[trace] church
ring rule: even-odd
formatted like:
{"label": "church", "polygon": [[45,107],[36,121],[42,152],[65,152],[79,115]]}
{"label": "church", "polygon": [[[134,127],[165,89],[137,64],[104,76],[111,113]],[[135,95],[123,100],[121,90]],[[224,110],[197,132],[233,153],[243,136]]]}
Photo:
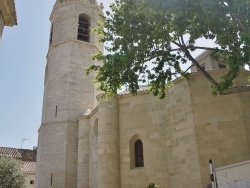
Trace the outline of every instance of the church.
{"label": "church", "polygon": [[[212,158],[215,168],[250,159],[250,92],[245,92],[220,96],[213,96],[210,84],[202,74],[193,68],[188,80],[180,78],[175,79],[173,86],[168,89],[165,99],[160,99],[147,92],[147,88],[142,87],[136,96],[132,95],[125,91],[112,98],[102,98],[96,84],[93,82],[95,73],[86,76],[83,68],[93,64],[101,64],[97,60],[92,60],[91,55],[103,50],[103,44],[97,43],[98,37],[92,30],[100,20],[99,13],[102,12],[103,6],[97,4],[96,0],[57,0],[50,15],[51,29],[44,83],[44,92],[42,120],[39,130],[37,153],[37,167],[35,183],[35,188],[141,188],[153,182],[161,188],[205,188],[211,184],[208,162]],[[217,80],[227,71],[226,64],[212,60],[207,51],[196,58],[202,66]],[[249,71],[242,69],[234,82],[235,86],[248,85]]]}

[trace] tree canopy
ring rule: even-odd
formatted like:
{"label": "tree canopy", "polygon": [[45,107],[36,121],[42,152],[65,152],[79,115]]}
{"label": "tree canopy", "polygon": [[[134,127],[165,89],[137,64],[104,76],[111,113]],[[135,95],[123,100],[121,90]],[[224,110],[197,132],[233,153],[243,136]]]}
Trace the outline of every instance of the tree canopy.
{"label": "tree canopy", "polygon": [[16,160],[9,157],[4,156],[0,155],[0,188],[24,188],[25,181],[25,177],[21,170],[19,163]]}
{"label": "tree canopy", "polygon": [[[100,36],[100,41],[110,44],[106,46],[107,55],[100,52],[93,57],[104,62],[102,66],[93,65],[87,69],[87,72],[93,70],[98,72],[96,79],[100,84],[100,89],[107,93],[116,94],[118,89],[125,85],[132,93],[136,93],[141,83],[147,84],[150,90],[154,95],[158,95],[163,99],[165,96],[166,87],[176,76],[182,76],[188,78],[188,71],[183,69],[183,64],[190,62],[200,70],[213,85],[214,93],[221,93],[232,87],[232,82],[237,76],[240,68],[249,63],[250,57],[250,0],[117,0],[110,6],[111,11],[106,13],[104,23],[99,25],[96,31]],[[227,74],[223,75],[220,82],[215,80],[204,70],[201,67],[192,55],[192,52],[198,49],[211,50],[213,58],[223,57],[229,68]],[[216,47],[202,46],[197,46],[196,41],[201,38],[214,41]]]}

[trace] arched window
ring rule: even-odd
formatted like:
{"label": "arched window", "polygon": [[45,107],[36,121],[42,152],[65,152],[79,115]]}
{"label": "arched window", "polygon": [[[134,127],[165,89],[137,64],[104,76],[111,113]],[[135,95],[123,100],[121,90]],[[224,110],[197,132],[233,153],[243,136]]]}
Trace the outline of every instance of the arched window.
{"label": "arched window", "polygon": [[79,15],[78,26],[78,34],[77,39],[83,41],[89,42],[90,36],[90,19],[87,15],[83,14],[81,14]]}
{"label": "arched window", "polygon": [[144,157],[142,137],[138,134],[134,134],[136,135],[132,136],[129,142],[130,164],[130,169],[133,169],[139,167],[144,167]]}
{"label": "arched window", "polygon": [[142,141],[138,139],[135,143],[134,147],[135,161],[135,167],[143,167],[144,165],[143,150],[143,146]]}

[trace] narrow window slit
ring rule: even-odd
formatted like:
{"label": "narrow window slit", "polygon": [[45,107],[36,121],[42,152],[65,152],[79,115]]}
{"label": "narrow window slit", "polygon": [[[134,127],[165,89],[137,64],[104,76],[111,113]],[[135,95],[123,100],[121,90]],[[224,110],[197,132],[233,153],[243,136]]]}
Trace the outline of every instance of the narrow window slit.
{"label": "narrow window slit", "polygon": [[53,184],[53,174],[51,172],[51,187]]}
{"label": "narrow window slit", "polygon": [[135,167],[144,167],[144,163],[143,150],[143,146],[142,141],[138,139],[135,143],[135,149],[134,147],[135,151],[134,153],[135,155]]}
{"label": "narrow window slit", "polygon": [[53,32],[53,25],[52,23],[50,34],[50,39],[49,44],[51,45],[52,44]]}

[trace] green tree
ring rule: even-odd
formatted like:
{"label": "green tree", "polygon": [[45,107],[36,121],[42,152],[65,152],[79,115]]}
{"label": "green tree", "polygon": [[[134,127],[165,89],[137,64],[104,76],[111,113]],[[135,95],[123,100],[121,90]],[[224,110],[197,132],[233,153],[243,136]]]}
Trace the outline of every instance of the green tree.
{"label": "green tree", "polygon": [[4,156],[0,156],[0,188],[24,188],[25,180],[25,176],[22,172],[19,164],[16,160],[9,157]]}
{"label": "green tree", "polygon": [[[106,93],[115,94],[120,87],[124,85],[133,93],[137,91],[140,83],[148,84],[151,92],[155,95],[160,95],[161,98],[165,97],[166,83],[170,83],[177,76],[182,76],[188,79],[188,72],[182,68],[182,64],[190,62],[200,70],[212,84],[214,93],[225,93],[229,91],[232,86],[233,80],[237,77],[240,67],[249,64],[250,50],[250,0],[116,0],[110,7],[112,11],[106,12],[104,24],[100,24],[96,31],[100,36],[100,41],[109,44],[106,48],[107,54],[105,55],[100,52],[94,55],[94,58],[103,61],[103,66],[92,66],[87,69],[88,74],[91,70],[98,71],[96,79],[100,84],[100,89]],[[223,57],[229,68],[227,74],[223,75],[219,82],[212,78],[198,63],[193,56],[191,52],[198,49],[211,50],[213,58]],[[198,46],[196,40],[202,38],[214,41],[216,47]],[[149,61],[152,66],[149,66]]]}

